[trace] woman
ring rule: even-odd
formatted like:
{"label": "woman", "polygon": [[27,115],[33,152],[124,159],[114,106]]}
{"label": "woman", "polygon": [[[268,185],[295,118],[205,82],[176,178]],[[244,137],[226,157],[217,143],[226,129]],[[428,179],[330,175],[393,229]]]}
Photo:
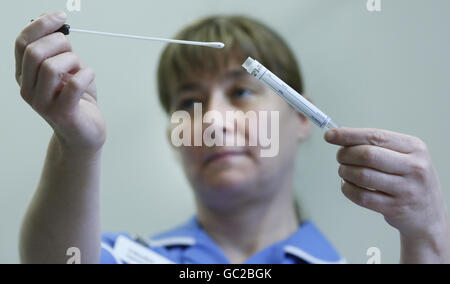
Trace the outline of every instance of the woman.
{"label": "woman", "polygon": [[[266,159],[260,155],[261,146],[189,146],[175,147],[195,195],[197,215],[184,225],[144,241],[125,235],[104,234],[101,239],[99,213],[99,181],[102,147],[106,138],[106,127],[96,103],[97,98],[93,71],[82,65],[65,36],[54,32],[67,20],[63,12],[41,16],[20,34],[16,43],[16,77],[21,89],[21,95],[54,129],[42,177],[23,223],[20,246],[22,261],[26,263],[66,263],[66,250],[71,247],[80,248],[83,263],[173,262],[178,263],[343,263],[342,259],[311,222],[302,222],[297,214],[293,191],[293,178],[296,152],[299,144],[308,138],[311,126],[309,121],[240,67],[249,55],[261,62],[295,89],[302,92],[302,84],[299,69],[292,52],[274,31],[262,24],[244,17],[219,17],[205,19],[185,28],[177,37],[188,40],[225,42],[226,50],[216,50],[185,46],[169,45],[162,56],[158,71],[160,100],[169,115],[179,111],[191,115],[200,103],[204,112],[213,111],[217,115],[229,112],[271,112],[279,115],[279,154]],[[325,139],[330,143],[343,146],[338,152],[339,174],[343,181],[342,190],[346,197],[361,206],[383,214],[389,224],[398,229],[401,235],[402,263],[450,263],[450,225],[438,178],[425,145],[419,138],[381,130],[343,128],[327,132]],[[198,128],[194,127],[191,135],[213,125],[226,140],[251,140],[253,134],[246,127],[246,121],[212,120]]]}

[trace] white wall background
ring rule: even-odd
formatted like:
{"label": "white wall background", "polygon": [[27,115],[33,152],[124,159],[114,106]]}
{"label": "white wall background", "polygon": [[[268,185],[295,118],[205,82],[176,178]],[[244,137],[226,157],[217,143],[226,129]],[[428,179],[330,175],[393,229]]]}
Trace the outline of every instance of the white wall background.
{"label": "white wall background", "polygon": [[[439,172],[448,203],[450,181],[449,150],[450,62],[450,0],[382,0],[382,13],[368,13],[365,0],[293,0],[271,1],[229,0],[225,1],[197,0],[132,1],[82,0],[82,11],[69,13],[69,22],[73,27],[165,37],[174,35],[180,28],[199,17],[214,14],[244,13],[265,21],[286,37],[300,59],[308,94],[341,125],[384,128],[416,135],[424,139],[430,147],[435,164]],[[146,236],[171,228],[192,215],[194,208],[189,187],[180,168],[173,158],[165,138],[166,118],[158,105],[155,80],[156,62],[163,48],[162,44],[78,35],[70,35],[73,46],[86,63],[96,70],[101,108],[108,124],[109,136],[104,150],[102,186],[102,218],[104,231],[127,231]],[[1,2],[0,92],[0,263],[18,263],[17,242],[21,219],[38,181],[51,129],[21,100],[14,78],[13,44],[18,33],[30,19],[48,11],[65,10],[66,0],[10,0]],[[345,257],[354,264],[367,261],[366,250],[375,245],[381,249],[383,263],[396,263],[399,257],[399,238],[397,232],[389,227],[379,215],[354,206],[341,195],[334,148],[321,141],[322,132],[316,130],[311,140],[302,146],[297,173],[297,189],[306,215],[316,222]]]}

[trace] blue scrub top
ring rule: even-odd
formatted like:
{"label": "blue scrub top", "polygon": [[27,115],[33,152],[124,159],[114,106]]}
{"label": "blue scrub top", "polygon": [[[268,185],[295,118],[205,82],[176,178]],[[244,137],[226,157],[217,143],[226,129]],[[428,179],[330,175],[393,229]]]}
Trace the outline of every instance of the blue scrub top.
{"label": "blue scrub top", "polygon": [[[114,250],[118,237],[124,237],[157,255],[171,262],[179,264],[229,264],[230,262],[221,249],[201,227],[198,221],[197,217],[193,217],[186,224],[156,236],[147,241],[141,241],[133,238],[126,234],[104,234],[102,237],[102,243],[101,264],[122,264],[126,262],[116,255]],[[340,256],[319,230],[310,222],[305,222],[300,227],[298,231],[283,241],[276,243],[257,253],[248,259],[244,264],[340,264],[347,263]]]}

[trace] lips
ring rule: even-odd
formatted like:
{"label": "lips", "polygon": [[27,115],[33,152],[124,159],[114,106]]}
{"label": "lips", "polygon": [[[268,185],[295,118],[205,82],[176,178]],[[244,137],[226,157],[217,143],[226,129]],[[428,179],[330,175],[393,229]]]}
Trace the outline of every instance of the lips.
{"label": "lips", "polygon": [[220,161],[224,161],[228,159],[231,159],[235,157],[244,157],[248,156],[248,153],[240,151],[223,151],[215,153],[214,153],[208,156],[205,160],[204,165],[207,165],[213,162]]}

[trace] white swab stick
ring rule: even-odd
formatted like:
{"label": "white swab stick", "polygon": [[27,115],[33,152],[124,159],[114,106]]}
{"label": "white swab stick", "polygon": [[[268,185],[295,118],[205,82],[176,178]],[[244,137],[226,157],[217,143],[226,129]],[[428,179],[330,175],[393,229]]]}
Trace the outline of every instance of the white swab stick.
{"label": "white swab stick", "polygon": [[224,43],[218,42],[202,42],[192,41],[178,40],[161,38],[132,35],[113,33],[94,31],[78,29],[70,28],[70,32],[74,32],[92,34],[96,35],[116,37],[135,39],[142,40],[158,41],[163,42],[179,44],[200,46],[220,49],[225,47]]}

